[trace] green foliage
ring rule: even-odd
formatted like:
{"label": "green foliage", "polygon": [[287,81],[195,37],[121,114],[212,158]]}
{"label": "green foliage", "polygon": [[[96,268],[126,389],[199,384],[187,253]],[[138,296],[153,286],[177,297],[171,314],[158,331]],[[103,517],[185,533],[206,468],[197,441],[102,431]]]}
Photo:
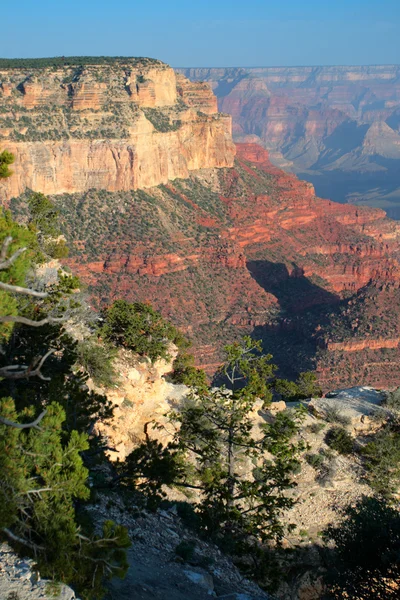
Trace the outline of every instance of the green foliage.
{"label": "green foliage", "polygon": [[[42,575],[70,583],[86,598],[98,598],[103,589],[103,578],[123,574],[126,569],[125,560],[118,549],[128,544],[126,531],[122,528],[105,523],[105,538],[83,536],[77,523],[74,505],[77,500],[87,500],[89,496],[87,481],[88,472],[83,464],[81,453],[88,449],[87,435],[74,431],[68,436],[63,435],[62,429],[65,413],[58,404],[54,403],[47,406],[47,413],[40,423],[40,428],[19,429],[0,424],[0,529],[12,532],[11,541],[20,540],[25,550],[34,554]],[[33,408],[27,409],[18,416],[11,398],[1,398],[0,403],[0,415],[15,422],[22,422],[32,420]],[[107,564],[110,557],[113,564],[109,572]],[[99,552],[105,548],[107,552]]]}
{"label": "green foliage", "polygon": [[400,582],[400,516],[398,510],[382,500],[376,498],[364,497],[354,506],[349,506],[342,510],[342,521],[337,525],[328,527],[323,533],[323,537],[326,542],[335,542],[334,556],[336,563],[330,562],[330,567],[326,581],[331,597],[336,599],[349,598],[356,600],[394,600],[398,598]]}
{"label": "green foliage", "polygon": [[[31,267],[33,258],[38,250],[36,235],[25,227],[20,225],[13,220],[10,212],[0,209],[0,246],[1,248],[6,238],[10,236],[13,240],[9,247],[8,255],[10,256],[23,247],[28,248],[11,265],[6,271],[0,271],[0,281],[10,284],[24,286],[26,277]],[[0,290],[0,315],[16,315],[18,311],[18,299],[13,295],[3,290]],[[13,329],[13,323],[0,324],[0,340],[7,340]]]}
{"label": "green foliage", "polygon": [[351,419],[345,415],[335,407],[330,407],[325,410],[325,414],[324,419],[329,423],[336,423],[341,425],[346,426],[350,425]]}
{"label": "green foliage", "polygon": [[77,350],[78,364],[80,364],[93,380],[96,385],[107,387],[113,386],[117,380],[117,374],[113,365],[113,361],[117,354],[116,349],[109,346],[105,346],[98,343],[94,340],[85,340],[77,343]]}
{"label": "green foliage", "polygon": [[321,468],[324,462],[324,456],[320,454],[313,454],[309,453],[305,455],[305,459],[308,464],[317,470]]}
{"label": "green foliage", "polygon": [[389,423],[374,435],[372,440],[363,447],[361,452],[365,459],[365,464],[367,471],[367,480],[370,486],[380,494],[386,497],[391,497],[397,492],[400,482],[400,432],[398,423]]}
{"label": "green foliage", "polygon": [[318,421],[317,422],[311,423],[307,428],[311,433],[316,434],[320,433],[326,426],[326,424],[322,422]]}
{"label": "green foliage", "polygon": [[9,169],[9,165],[13,164],[14,160],[15,160],[14,155],[6,150],[5,150],[0,153],[0,179],[4,179],[9,177],[12,175],[12,171]]}
{"label": "green foliage", "polygon": [[181,128],[182,124],[182,120],[175,120],[171,122],[170,118],[165,112],[165,110],[161,110],[157,108],[143,108],[146,118],[152,123],[156,130],[162,132],[175,131]]}
{"label": "green foliage", "polygon": [[244,336],[242,343],[238,342],[225,346],[226,361],[221,367],[219,372],[227,381],[229,386],[234,389],[244,387],[250,395],[260,398],[263,402],[265,407],[269,405],[273,396],[272,392],[273,388],[273,376],[276,369],[275,365],[271,363],[272,355],[262,355],[262,342],[254,340],[248,336]]}
{"label": "green foliage", "polygon": [[354,443],[352,436],[343,428],[339,427],[332,427],[327,433],[325,437],[325,441],[329,447],[335,450],[339,453],[345,455],[352,453],[353,449]]}
{"label": "green foliage", "polygon": [[63,57],[29,58],[0,58],[0,68],[10,69],[11,68],[31,69],[53,67],[58,67],[75,66],[80,67],[86,65],[110,65],[119,64],[132,66],[138,64],[143,65],[162,64],[158,60],[145,57],[128,57],[122,56],[118,57],[102,56],[75,56]]}
{"label": "green foliage", "polygon": [[386,397],[383,403],[385,407],[386,407],[395,411],[400,411],[400,387],[390,392],[386,392]]}
{"label": "green foliage", "polygon": [[248,571],[271,575],[270,570],[271,561],[266,559],[266,547],[258,545],[272,540],[279,544],[287,527],[280,520],[281,513],[293,505],[294,501],[286,492],[295,486],[293,475],[300,470],[299,453],[305,449],[304,443],[294,440],[303,416],[301,409],[291,416],[286,412],[279,413],[273,422],[259,425],[260,431],[254,435],[254,415],[259,406],[259,398],[266,406],[271,401],[274,366],[270,362],[271,356],[262,356],[259,343],[247,337],[242,342],[225,347],[227,360],[219,372],[228,380],[232,390],[225,387],[210,389],[206,386],[194,389],[178,411],[169,413],[170,424],[175,432],[173,441],[166,447],[151,439],[130,454],[121,469],[121,478],[159,502],[163,496],[162,485],[175,486],[185,491],[196,489],[200,497],[188,514],[192,523],[234,556],[252,557],[253,571],[245,559],[242,566]]}
{"label": "green foliage", "polygon": [[[94,536],[92,527],[80,523],[84,510],[83,503],[89,499],[88,471],[82,460],[98,450],[98,440],[92,432],[94,420],[109,418],[112,413],[110,403],[103,397],[88,391],[85,382],[87,377],[85,373],[74,373],[73,366],[76,362],[76,345],[60,326],[48,324],[38,327],[17,324],[9,333],[3,335],[1,365],[35,365],[51,346],[53,352],[43,367],[44,372],[51,373],[51,377],[32,377],[15,381],[6,377],[0,381],[0,416],[16,423],[31,422],[44,408],[46,412],[39,426],[24,429],[0,423],[0,531],[12,544],[34,555],[42,575],[70,583],[84,599],[101,598],[104,578],[124,574],[127,565],[123,549],[129,542],[125,529],[108,522],[104,524],[104,536]],[[6,293],[2,297],[1,307],[5,314],[17,313],[37,321],[50,315],[66,314],[67,307],[77,305],[72,296],[78,282],[76,278],[60,273],[58,282],[48,287],[48,297],[35,303],[30,296],[21,303]],[[26,275],[30,272],[37,249],[35,232],[14,223],[8,214],[4,213],[0,218],[1,239],[11,236],[14,241],[9,248],[9,255],[22,246],[29,248],[8,268],[0,273],[3,282],[26,286]],[[30,284],[35,287],[34,279]]]}
{"label": "green foliage", "polygon": [[171,343],[178,343],[182,336],[173,326],[164,320],[160,314],[147,304],[136,302],[131,304],[123,300],[117,300],[105,313],[105,321],[100,333],[107,341],[131,350],[141,355],[148,356],[153,362],[159,358],[169,359],[168,349]]}
{"label": "green foliage", "polygon": [[195,367],[193,355],[186,352],[179,352],[178,355],[173,364],[173,372],[171,376],[172,381],[177,384],[184,384],[190,387],[202,388],[207,386],[207,377],[204,370]]}
{"label": "green foliage", "polygon": [[41,249],[44,253],[53,258],[64,258],[68,256],[68,248],[63,239],[59,239],[61,234],[59,227],[60,215],[53,202],[42,193],[37,192],[32,194],[28,199],[28,204],[31,216],[29,223],[32,230],[36,232]]}
{"label": "green foliage", "polygon": [[[281,540],[285,529],[279,518],[282,511],[293,505],[293,501],[285,492],[294,486],[292,475],[299,468],[298,454],[304,447],[302,443],[292,442],[298,428],[297,418],[293,418],[286,412],[279,413],[273,423],[260,424],[260,437],[256,439],[253,434],[253,417],[258,396],[268,403],[271,391],[262,376],[271,376],[273,369],[269,356],[258,355],[259,349],[258,345],[246,338],[242,344],[226,346],[227,362],[221,369],[233,387],[232,391],[224,388],[199,390],[189,398],[179,413],[171,413],[171,419],[180,424],[175,438],[178,448],[194,462],[194,472],[190,472],[190,482],[201,490],[201,499],[197,504],[197,510],[201,518],[202,525],[209,535],[233,553],[252,553],[255,541]],[[252,477],[243,477],[243,472],[252,473]]]}
{"label": "green foliage", "polygon": [[184,540],[179,543],[175,549],[176,555],[183,559],[185,562],[189,562],[193,560],[196,546],[196,540]]}
{"label": "green foliage", "polygon": [[276,391],[280,394],[285,401],[294,401],[306,399],[313,397],[319,397],[322,395],[322,391],[318,383],[315,373],[311,372],[301,372],[296,382],[278,379],[276,382],[275,387]]}

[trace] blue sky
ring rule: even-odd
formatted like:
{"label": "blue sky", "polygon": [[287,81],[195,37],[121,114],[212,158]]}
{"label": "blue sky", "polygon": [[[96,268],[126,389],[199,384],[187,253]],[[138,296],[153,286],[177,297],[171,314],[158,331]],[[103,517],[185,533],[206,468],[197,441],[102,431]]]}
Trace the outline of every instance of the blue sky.
{"label": "blue sky", "polygon": [[261,66],[400,63],[400,0],[219,0],[212,1],[124,0],[20,0],[6,3],[1,12],[0,31],[0,57],[24,57],[86,55],[105,55],[148,56],[158,58],[174,66]]}

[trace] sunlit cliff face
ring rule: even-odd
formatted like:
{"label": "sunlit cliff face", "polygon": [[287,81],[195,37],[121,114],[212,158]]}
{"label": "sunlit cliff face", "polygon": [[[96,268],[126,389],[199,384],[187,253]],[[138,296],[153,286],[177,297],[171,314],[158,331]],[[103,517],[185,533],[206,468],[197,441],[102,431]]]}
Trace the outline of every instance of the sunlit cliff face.
{"label": "sunlit cliff face", "polygon": [[0,186],[0,200],[4,201],[20,194],[27,188],[49,194],[82,192],[92,188],[112,191],[129,190],[159,185],[177,177],[187,177],[192,170],[204,168],[232,166],[235,150],[231,137],[231,117],[217,113],[217,101],[207,84],[192,83],[163,63],[147,59],[99,66],[2,70],[0,74],[0,146],[15,154],[14,175]]}

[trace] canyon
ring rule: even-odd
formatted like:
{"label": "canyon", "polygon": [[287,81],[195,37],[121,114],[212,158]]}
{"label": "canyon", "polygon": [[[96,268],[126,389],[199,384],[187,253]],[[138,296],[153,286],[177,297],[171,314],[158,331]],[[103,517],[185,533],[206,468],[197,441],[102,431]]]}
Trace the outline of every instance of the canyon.
{"label": "canyon", "polygon": [[314,184],[318,195],[338,201],[383,207],[392,218],[400,218],[400,186],[398,176],[400,162],[400,65],[375,65],[371,66],[275,67],[208,69],[177,69],[194,81],[208,81],[217,95],[220,109],[233,116],[233,133],[236,141],[251,141],[260,143],[270,150],[272,160],[275,164],[295,173]]}
{"label": "canyon", "polygon": [[40,190],[46,194],[83,192],[89,189],[127,190],[158,185],[176,177],[187,177],[191,170],[206,167],[233,166],[234,148],[231,139],[231,118],[217,112],[216,100],[208,85],[192,83],[160,61],[148,59],[121,59],[110,65],[92,65],[57,68],[49,67],[0,69],[0,144],[15,155],[14,176],[3,183],[0,189],[0,200],[5,201],[24,192],[26,188]]}
{"label": "canyon", "polygon": [[[223,345],[249,333],[263,340],[264,350],[271,353],[280,373],[290,378],[305,370],[315,370],[324,390],[362,383],[384,387],[397,384],[400,361],[400,224],[388,218],[381,208],[338,203],[317,198],[313,185],[274,165],[266,148],[252,141],[232,142],[230,117],[217,111],[217,100],[208,83],[194,82],[160,62],[149,59],[116,59],[107,64],[1,67],[0,146],[16,154],[12,177],[0,183],[0,199],[22,220],[26,219],[30,188],[50,195],[61,213],[61,226],[71,250],[65,263],[86,284],[93,303],[98,309],[119,298],[150,303],[191,338],[196,361],[212,376],[221,362]],[[271,97],[265,82],[244,76],[237,83],[232,71],[224,88],[227,96],[238,86],[253,99],[255,88],[262,98]],[[268,86],[292,85],[294,71],[289,69],[285,76],[271,70]],[[378,80],[377,86],[394,76],[390,69],[372,69],[366,84]],[[309,94],[306,84],[325,77],[323,69],[320,74],[309,72],[298,93]],[[360,86],[367,76],[357,68],[348,80]],[[341,82],[345,75],[341,69],[328,75]],[[186,72],[186,76],[207,78],[207,73]],[[348,103],[344,91],[339,103]],[[239,132],[234,114],[234,132]]]}

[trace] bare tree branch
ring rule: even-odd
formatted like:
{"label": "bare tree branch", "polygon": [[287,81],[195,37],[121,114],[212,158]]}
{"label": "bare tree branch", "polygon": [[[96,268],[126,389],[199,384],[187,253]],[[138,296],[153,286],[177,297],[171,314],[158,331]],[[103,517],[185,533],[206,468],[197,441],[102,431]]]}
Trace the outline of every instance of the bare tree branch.
{"label": "bare tree branch", "polygon": [[10,258],[6,259],[6,255],[9,244],[12,242],[12,238],[8,237],[3,244],[2,250],[0,256],[0,270],[4,270],[8,268],[15,262],[17,258],[28,249],[25,247],[18,249]]}
{"label": "bare tree branch", "polygon": [[54,353],[56,349],[50,349],[44,356],[34,361],[32,365],[28,366],[24,365],[8,365],[0,369],[0,377],[13,380],[29,378],[35,376],[41,377],[40,378],[45,381],[50,381],[51,378],[46,377],[41,373],[41,369],[44,363],[50,355]]}
{"label": "bare tree branch", "polygon": [[8,529],[6,528],[2,528],[2,532],[6,534],[10,539],[16,542],[24,545],[34,550],[35,551],[40,550],[44,550],[44,547],[32,543],[27,540],[16,535]]}
{"label": "bare tree branch", "polygon": [[46,324],[53,324],[65,322],[70,318],[70,314],[66,314],[61,317],[52,317],[50,316],[38,321],[32,320],[25,317],[8,315],[9,316],[0,316],[0,323],[18,323],[23,324],[34,327],[40,327]]}
{"label": "bare tree branch", "polygon": [[0,289],[2,289],[8,292],[14,293],[18,293],[26,295],[28,295],[40,298],[46,298],[48,297],[48,293],[44,292],[38,292],[29,288],[25,288],[20,286],[13,285],[0,282]]}
{"label": "bare tree branch", "polygon": [[9,426],[19,429],[38,428],[39,424],[47,413],[47,410],[44,410],[33,422],[24,424],[16,423],[1,416],[0,417],[0,423]]}
{"label": "bare tree branch", "polygon": [[0,261],[5,261],[7,257],[8,248],[13,239],[11,236],[7,236],[4,241],[3,244],[0,255]]}

